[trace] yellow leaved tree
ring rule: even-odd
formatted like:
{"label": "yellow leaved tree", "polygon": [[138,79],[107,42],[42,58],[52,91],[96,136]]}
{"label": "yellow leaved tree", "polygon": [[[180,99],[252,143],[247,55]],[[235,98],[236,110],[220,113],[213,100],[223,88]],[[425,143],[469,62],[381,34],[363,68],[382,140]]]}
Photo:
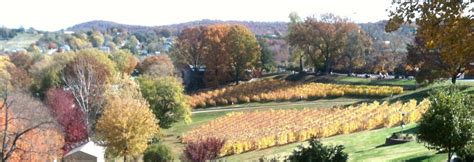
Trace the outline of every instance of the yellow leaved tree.
{"label": "yellow leaved tree", "polygon": [[128,79],[118,79],[117,83],[110,87],[107,93],[107,102],[105,106],[103,114],[98,121],[96,126],[97,140],[108,148],[106,150],[110,155],[117,156],[123,156],[126,160],[126,156],[134,156],[142,154],[146,150],[149,139],[150,139],[159,132],[158,122],[145,99],[141,95],[135,82]]}
{"label": "yellow leaved tree", "polygon": [[469,63],[474,62],[474,27],[473,12],[474,10],[468,1],[454,0],[450,1],[440,0],[435,0],[431,1],[404,1],[394,2],[390,12],[390,19],[385,28],[389,32],[394,31],[399,29],[401,24],[416,22],[417,27],[416,36],[422,43],[423,50],[437,54],[433,55],[427,52],[417,61],[423,64],[419,67],[421,71],[426,70],[436,72],[441,78],[450,77],[454,84],[458,75],[463,73],[466,67]]}
{"label": "yellow leaved tree", "polygon": [[9,86],[10,82],[11,76],[8,70],[10,66],[11,67],[14,66],[13,62],[12,64],[9,58],[5,56],[0,56],[0,89],[2,89],[2,90]]}

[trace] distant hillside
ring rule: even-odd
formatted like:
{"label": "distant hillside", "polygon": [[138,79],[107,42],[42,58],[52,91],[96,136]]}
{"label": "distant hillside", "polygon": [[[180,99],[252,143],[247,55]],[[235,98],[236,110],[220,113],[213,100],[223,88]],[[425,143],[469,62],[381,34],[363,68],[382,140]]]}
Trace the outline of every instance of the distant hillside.
{"label": "distant hillside", "polygon": [[[204,19],[206,20],[193,21],[184,23],[168,25],[158,26],[149,26],[131,25],[123,24],[107,21],[91,21],[79,24],[73,26],[68,28],[67,30],[78,31],[89,31],[92,29],[97,29],[101,31],[105,31],[110,28],[118,28],[127,29],[130,33],[141,32],[150,32],[163,30],[163,29],[171,31],[175,35],[185,28],[192,27],[224,23],[231,24],[243,24],[249,28],[258,35],[284,35],[287,33],[288,27],[286,22],[264,22],[242,21],[228,21],[212,20]],[[405,38],[403,38],[405,44],[407,40],[412,40],[412,38],[414,27],[405,25],[398,31],[390,33],[386,33],[384,30],[384,27],[387,21],[380,21],[373,23],[360,23],[359,25],[374,38],[379,41],[380,40],[390,40],[392,36],[398,35]]]}
{"label": "distant hillside", "polygon": [[373,23],[363,23],[359,24],[364,31],[369,34],[372,38],[373,42],[378,43],[382,43],[386,41],[390,41],[390,48],[397,48],[395,49],[403,52],[406,51],[406,44],[410,44],[413,41],[414,37],[415,28],[417,28],[413,25],[402,25],[399,30],[392,32],[385,32],[385,26],[387,22],[387,21],[383,20],[385,21],[380,21]]}
{"label": "distant hillside", "polygon": [[200,20],[198,21],[193,21],[184,23],[168,25],[160,26],[149,26],[131,25],[121,24],[113,22],[107,21],[91,21],[75,25],[67,29],[73,31],[88,31],[92,29],[96,29],[101,31],[105,31],[110,28],[118,28],[127,29],[130,33],[139,32],[144,32],[159,31],[164,29],[170,31],[174,34],[178,33],[185,28],[205,25],[220,24],[224,23],[229,24],[241,24],[246,26],[258,35],[265,35],[270,34],[282,35],[287,32],[287,22],[264,22],[242,21],[231,21],[209,20]]}

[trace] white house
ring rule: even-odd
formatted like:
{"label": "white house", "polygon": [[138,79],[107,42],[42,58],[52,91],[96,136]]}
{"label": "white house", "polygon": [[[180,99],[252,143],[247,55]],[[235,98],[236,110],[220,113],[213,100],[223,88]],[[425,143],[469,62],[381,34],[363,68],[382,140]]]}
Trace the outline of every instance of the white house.
{"label": "white house", "polygon": [[70,151],[63,157],[63,161],[66,162],[105,162],[105,148],[94,143],[95,142],[89,141],[75,148]]}
{"label": "white house", "polygon": [[63,33],[67,35],[71,35],[75,33],[74,31],[64,31]]}

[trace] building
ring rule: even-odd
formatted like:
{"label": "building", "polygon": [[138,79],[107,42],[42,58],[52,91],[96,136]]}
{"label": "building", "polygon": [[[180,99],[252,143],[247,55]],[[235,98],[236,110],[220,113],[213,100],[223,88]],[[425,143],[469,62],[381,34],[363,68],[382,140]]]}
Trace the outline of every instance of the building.
{"label": "building", "polygon": [[93,142],[92,141],[88,141],[77,147],[68,152],[63,158],[63,162],[105,162],[105,148],[101,146],[99,146]]}
{"label": "building", "polygon": [[200,89],[205,87],[203,77],[204,79],[205,67],[203,66],[197,68],[193,68],[195,67],[191,65],[182,65],[184,66],[180,66],[176,67],[178,68],[180,72],[180,76],[181,76],[186,90],[189,91]]}
{"label": "building", "polygon": [[63,31],[63,33],[67,35],[71,35],[75,33],[74,31]]}

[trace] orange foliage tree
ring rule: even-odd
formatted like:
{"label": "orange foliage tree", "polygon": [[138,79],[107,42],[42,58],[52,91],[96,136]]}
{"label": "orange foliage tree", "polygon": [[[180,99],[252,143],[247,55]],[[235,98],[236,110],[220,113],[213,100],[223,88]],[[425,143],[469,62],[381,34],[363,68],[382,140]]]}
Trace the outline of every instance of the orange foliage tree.
{"label": "orange foliage tree", "polygon": [[203,31],[205,27],[195,27],[193,28],[188,28],[184,29],[178,37],[178,39],[175,45],[176,50],[174,50],[172,54],[175,58],[176,56],[176,61],[180,64],[190,65],[194,68],[196,69],[193,70],[197,71],[199,67],[204,65],[204,60],[202,51],[203,49]]}
{"label": "orange foliage tree", "polygon": [[260,56],[260,48],[255,36],[247,27],[240,25],[217,24],[213,25],[185,29],[180,35],[176,44],[175,45],[176,47],[172,54],[177,64],[186,66],[190,65],[194,73],[192,77],[194,87],[198,84],[196,81],[196,73],[201,67],[205,67],[205,76],[204,81],[207,87],[214,87],[234,81],[242,80],[243,72],[254,70],[258,63]]}
{"label": "orange foliage tree", "polygon": [[1,147],[0,158],[4,161],[42,161],[46,160],[51,161],[62,156],[62,152],[61,148],[64,144],[64,140],[61,132],[50,115],[46,107],[42,103],[31,96],[23,93],[15,93],[10,95],[6,92],[2,96],[3,100],[0,107],[0,131],[2,132],[0,137]]}
{"label": "orange foliage tree", "polygon": [[203,41],[204,46],[203,49],[204,59],[204,63],[206,67],[205,78],[205,82],[206,86],[211,87],[215,87],[229,82],[232,78],[231,74],[231,70],[229,66],[231,63],[230,57],[228,51],[226,51],[226,46],[225,41],[229,31],[231,25],[213,25],[205,28],[203,32],[204,36]]}
{"label": "orange foliage tree", "polygon": [[177,63],[177,66],[191,66],[191,84],[189,89],[198,89],[199,85],[199,76],[198,74],[199,68],[204,66],[203,43],[203,31],[205,27],[196,27],[192,28],[188,28],[184,29],[178,37],[177,41],[175,44],[175,50],[172,51],[171,55]]}
{"label": "orange foliage tree", "polygon": [[149,56],[144,59],[140,64],[138,70],[139,68],[140,73],[149,75],[153,76],[164,77],[169,76],[173,76],[174,74],[175,69],[172,60],[166,55],[160,55],[156,56]]}

